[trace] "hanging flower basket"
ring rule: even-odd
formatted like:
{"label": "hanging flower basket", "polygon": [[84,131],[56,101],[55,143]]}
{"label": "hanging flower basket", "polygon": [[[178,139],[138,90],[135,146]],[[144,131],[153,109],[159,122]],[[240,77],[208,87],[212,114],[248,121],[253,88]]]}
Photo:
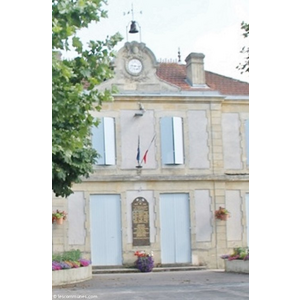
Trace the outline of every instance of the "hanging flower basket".
{"label": "hanging flower basket", "polygon": [[223,214],[224,215],[220,215],[219,218],[220,220],[225,221],[228,219],[229,215]]}
{"label": "hanging flower basket", "polygon": [[64,220],[66,220],[67,213],[63,211],[59,211],[57,208],[56,212],[53,212],[52,215],[52,223],[56,222],[56,224],[61,225],[62,225]]}
{"label": "hanging flower basket", "polygon": [[220,209],[215,211],[215,215],[216,219],[218,219],[224,221],[225,221],[230,217],[229,212],[230,211],[228,211],[224,208],[220,207],[218,208]]}
{"label": "hanging flower basket", "polygon": [[57,218],[56,220],[56,224],[61,225],[63,224],[63,220],[65,219],[61,218]]}

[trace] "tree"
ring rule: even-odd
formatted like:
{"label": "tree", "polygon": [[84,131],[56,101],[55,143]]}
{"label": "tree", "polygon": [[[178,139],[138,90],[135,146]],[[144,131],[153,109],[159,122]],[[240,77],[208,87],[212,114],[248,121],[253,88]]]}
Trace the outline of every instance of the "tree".
{"label": "tree", "polygon": [[[237,65],[237,69],[241,71],[241,75],[242,74],[246,72],[249,72],[249,47],[244,46],[240,52],[240,53],[245,54],[246,54],[245,61],[242,65],[241,62],[238,67]],[[243,21],[241,24],[241,29],[244,30],[243,36],[246,38],[248,38],[249,34],[249,24]]]}
{"label": "tree", "polygon": [[[102,101],[112,100],[112,90],[99,91],[93,88],[113,76],[111,61],[115,54],[112,48],[122,39],[119,32],[103,41],[90,41],[85,48],[76,33],[83,28],[87,28],[90,23],[107,17],[107,12],[101,7],[107,0],[52,0],[52,189],[56,196],[66,197],[72,193],[72,184],[81,181],[81,177],[88,177],[93,170],[93,164],[97,156],[97,152],[92,147],[90,134],[92,126],[98,125],[98,121],[94,119],[91,113],[94,110],[100,111]],[[70,50],[70,43],[76,51],[76,56],[72,59],[65,59],[61,58],[61,52]]]}

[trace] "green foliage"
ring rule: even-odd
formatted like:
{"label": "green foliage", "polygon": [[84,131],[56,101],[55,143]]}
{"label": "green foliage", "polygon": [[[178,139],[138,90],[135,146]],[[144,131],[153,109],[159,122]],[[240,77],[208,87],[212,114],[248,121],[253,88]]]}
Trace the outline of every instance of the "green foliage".
{"label": "green foliage", "polygon": [[61,261],[61,259],[62,255],[60,254],[52,254],[52,261]]}
{"label": "green foliage", "polygon": [[239,247],[237,248],[233,248],[233,252],[232,256],[238,256],[242,259],[244,259],[247,254],[249,254],[249,248],[247,247]]}
{"label": "green foliage", "polygon": [[64,252],[60,254],[52,254],[52,261],[78,261],[81,257],[81,253],[79,249],[75,250],[72,250]]}
{"label": "green foliage", "polygon": [[[102,9],[102,5],[106,4],[106,0],[52,0],[52,188],[56,196],[66,197],[72,193],[72,184],[81,181],[82,176],[87,177],[93,170],[93,165],[98,154],[92,147],[90,133],[91,127],[99,123],[90,115],[93,110],[100,111],[102,101],[111,101],[113,90],[99,91],[93,88],[106,80],[113,77],[113,70],[111,66],[112,59],[115,55],[113,48],[122,38],[119,32],[103,41],[91,41],[84,47],[79,37],[76,36],[77,31],[83,28],[87,28],[90,23],[107,17],[107,12]],[[70,42],[77,53],[75,58],[67,60],[61,58],[60,51],[70,51]]]}
{"label": "green foliage", "polygon": [[58,209],[52,213],[52,221],[55,221],[53,220],[63,218],[65,221],[67,214],[65,211],[59,211]]}
{"label": "green foliage", "polygon": [[[242,74],[246,72],[249,72],[249,47],[245,47],[245,45],[240,52],[246,55],[245,60],[243,64],[240,63],[236,68],[241,71],[241,75]],[[243,36],[246,38],[248,38],[249,34],[249,24],[244,22],[242,22],[241,25],[241,29],[244,31]]]}

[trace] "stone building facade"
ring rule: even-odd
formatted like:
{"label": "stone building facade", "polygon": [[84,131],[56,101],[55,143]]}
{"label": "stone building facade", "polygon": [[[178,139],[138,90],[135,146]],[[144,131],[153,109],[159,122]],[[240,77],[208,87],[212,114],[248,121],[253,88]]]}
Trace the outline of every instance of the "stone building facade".
{"label": "stone building facade", "polygon": [[[186,64],[174,63],[157,63],[155,56],[144,43],[126,42],[114,61],[115,77],[98,87],[101,91],[114,85],[120,90],[112,102],[104,103],[100,112],[95,112],[94,116],[101,119],[100,127],[93,129],[93,145],[101,155],[93,173],[80,184],[74,185],[74,193],[67,199],[53,198],[53,207],[68,211],[68,218],[64,225],[53,225],[53,252],[73,249],[79,249],[92,260],[92,264],[101,266],[116,265],[131,265],[135,259],[134,252],[138,250],[153,251],[156,264],[182,264],[205,265],[209,268],[224,268],[223,261],[220,256],[235,247],[249,245],[249,87],[247,83],[206,71],[204,67],[204,54],[192,52],[186,59]],[[217,220],[213,214],[221,206],[230,211],[230,218],[226,221]]]}

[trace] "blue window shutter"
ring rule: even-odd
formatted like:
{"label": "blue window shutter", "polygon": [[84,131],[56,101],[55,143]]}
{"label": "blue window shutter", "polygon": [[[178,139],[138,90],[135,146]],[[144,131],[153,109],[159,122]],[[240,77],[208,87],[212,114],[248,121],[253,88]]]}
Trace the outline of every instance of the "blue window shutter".
{"label": "blue window shutter", "polygon": [[92,145],[99,155],[98,159],[97,157],[96,165],[102,165],[105,163],[104,148],[104,133],[103,118],[101,118],[100,122],[98,126],[99,127],[93,126],[92,129]]}
{"label": "blue window shutter", "polygon": [[174,155],[173,134],[173,118],[171,117],[163,117],[160,122],[161,126],[161,143],[162,163],[165,164],[174,164]]}
{"label": "blue window shutter", "polygon": [[174,150],[174,163],[177,164],[182,164],[184,163],[183,158],[183,133],[182,122],[182,118],[178,117],[173,117],[173,130]]}
{"label": "blue window shutter", "polygon": [[104,117],[103,119],[104,131],[103,129],[104,137],[104,142],[105,160],[105,164],[108,165],[115,165],[115,133],[114,118],[108,117]]}
{"label": "blue window shutter", "polygon": [[165,164],[184,164],[183,155],[183,137],[182,118],[178,117],[163,117],[160,122],[161,124],[161,141],[162,163]]}

